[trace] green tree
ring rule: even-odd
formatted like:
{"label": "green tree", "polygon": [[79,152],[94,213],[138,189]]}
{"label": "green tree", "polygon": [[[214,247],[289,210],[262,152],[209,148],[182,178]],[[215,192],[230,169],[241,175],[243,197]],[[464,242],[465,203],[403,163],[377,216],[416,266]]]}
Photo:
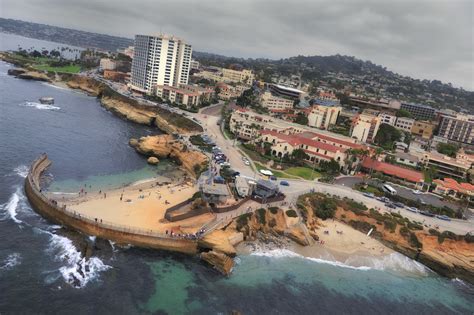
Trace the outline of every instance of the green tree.
{"label": "green tree", "polygon": [[404,117],[411,118],[412,116],[412,114],[408,111],[404,109],[400,109],[396,112],[396,116],[399,117]]}
{"label": "green tree", "polygon": [[308,123],[308,119],[306,115],[302,113],[298,113],[297,117],[296,117],[294,122],[302,125],[307,125]]}
{"label": "green tree", "polygon": [[402,135],[400,131],[394,127],[390,125],[386,124],[381,124],[379,129],[374,139],[374,142],[378,145],[387,150],[391,150],[393,147],[394,142],[395,142],[400,140]]}
{"label": "green tree", "polygon": [[307,160],[309,157],[309,155],[304,152],[305,151],[301,149],[297,149],[293,151],[291,155],[291,159],[296,161],[300,161]]}
{"label": "green tree", "polygon": [[451,157],[456,157],[456,155],[459,149],[459,147],[453,144],[447,143],[439,143],[437,146],[437,150],[439,153],[447,155]]}
{"label": "green tree", "polygon": [[331,161],[322,161],[319,163],[319,167],[322,171],[332,175],[338,174],[340,169],[340,166],[338,162],[333,159],[329,160]]}

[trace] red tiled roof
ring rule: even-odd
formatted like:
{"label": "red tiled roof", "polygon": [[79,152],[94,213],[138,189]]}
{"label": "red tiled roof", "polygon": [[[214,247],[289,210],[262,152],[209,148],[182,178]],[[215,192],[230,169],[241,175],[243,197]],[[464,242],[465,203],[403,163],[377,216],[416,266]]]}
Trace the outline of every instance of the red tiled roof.
{"label": "red tiled roof", "polygon": [[276,137],[288,143],[293,146],[308,145],[306,146],[316,148],[318,149],[333,152],[337,152],[339,151],[344,153],[345,149],[326,143],[301,136],[301,134],[288,135],[274,131],[268,130],[263,130],[259,132],[263,135],[268,134]]}
{"label": "red tiled roof", "polygon": [[435,183],[448,189],[450,189],[456,191],[467,191],[474,192],[474,185],[473,185],[469,183],[459,183],[455,180],[451,178],[445,178],[442,180],[438,179],[434,181]]}
{"label": "red tiled roof", "polygon": [[366,156],[362,163],[362,167],[384,173],[384,174],[400,178],[415,183],[422,182],[424,177],[422,173],[417,171],[391,164],[374,160]]}
{"label": "red tiled roof", "polygon": [[304,152],[306,152],[308,154],[321,157],[322,158],[330,160],[333,158],[331,157],[314,151],[308,150],[304,150]]}

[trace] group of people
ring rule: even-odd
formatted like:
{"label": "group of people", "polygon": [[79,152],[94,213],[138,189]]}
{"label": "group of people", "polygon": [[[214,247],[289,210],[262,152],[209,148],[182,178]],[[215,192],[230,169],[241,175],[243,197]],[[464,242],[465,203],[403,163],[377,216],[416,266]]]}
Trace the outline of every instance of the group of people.
{"label": "group of people", "polygon": [[173,237],[187,239],[191,239],[193,240],[198,238],[202,236],[205,231],[206,230],[202,229],[194,233],[174,233],[176,232],[166,230],[165,233],[165,234],[170,236]]}

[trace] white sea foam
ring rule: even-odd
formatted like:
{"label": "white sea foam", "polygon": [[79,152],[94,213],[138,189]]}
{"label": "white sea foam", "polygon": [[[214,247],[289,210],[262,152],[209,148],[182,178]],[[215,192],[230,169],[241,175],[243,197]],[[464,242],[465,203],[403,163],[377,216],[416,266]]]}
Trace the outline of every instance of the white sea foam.
{"label": "white sea foam", "polygon": [[25,103],[21,103],[20,106],[33,107],[40,110],[60,110],[61,108],[59,107],[47,104],[43,104],[35,102],[23,102]]}
{"label": "white sea foam", "polygon": [[1,265],[0,266],[0,270],[10,270],[21,263],[21,255],[18,253],[14,253],[9,255],[8,255],[6,259],[2,261]]}
{"label": "white sea foam", "polygon": [[7,203],[0,205],[1,214],[0,219],[0,220],[4,220],[11,219],[16,223],[20,224],[22,221],[18,219],[17,218],[17,211],[20,200],[21,192],[19,188],[18,188],[16,192],[12,194]]}
{"label": "white sea foam", "polygon": [[28,166],[24,165],[20,165],[14,169],[14,173],[19,176],[23,178],[26,178],[28,174],[29,169]]}
{"label": "white sea foam", "polygon": [[291,257],[305,259],[318,263],[332,265],[338,267],[363,271],[372,270],[378,270],[393,271],[413,274],[422,275],[426,274],[428,270],[425,266],[399,253],[394,253],[381,257],[371,257],[353,256],[342,262],[328,256],[323,258],[306,257],[287,249],[271,249],[269,250],[258,250],[250,254],[252,255],[276,258]]}
{"label": "white sea foam", "polygon": [[54,234],[51,234],[51,242],[48,251],[54,254],[57,261],[66,262],[64,266],[60,267],[59,271],[66,282],[77,288],[81,288],[85,286],[90,282],[98,278],[100,272],[113,268],[107,265],[97,257],[91,257],[87,259],[81,255],[80,251],[78,251],[71,240],[65,237]]}

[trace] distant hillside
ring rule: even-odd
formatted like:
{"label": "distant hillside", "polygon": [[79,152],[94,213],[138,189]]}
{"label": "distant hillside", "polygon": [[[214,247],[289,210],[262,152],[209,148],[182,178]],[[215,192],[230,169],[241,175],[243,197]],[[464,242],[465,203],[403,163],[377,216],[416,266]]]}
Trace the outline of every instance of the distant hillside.
{"label": "distant hillside", "polygon": [[10,33],[32,38],[44,40],[86,48],[96,48],[111,51],[115,51],[118,49],[123,49],[129,46],[133,45],[133,39],[88,32],[53,26],[10,19],[0,18],[0,32]]}

